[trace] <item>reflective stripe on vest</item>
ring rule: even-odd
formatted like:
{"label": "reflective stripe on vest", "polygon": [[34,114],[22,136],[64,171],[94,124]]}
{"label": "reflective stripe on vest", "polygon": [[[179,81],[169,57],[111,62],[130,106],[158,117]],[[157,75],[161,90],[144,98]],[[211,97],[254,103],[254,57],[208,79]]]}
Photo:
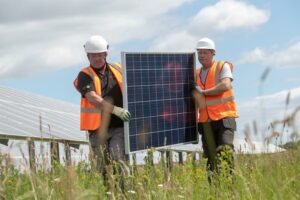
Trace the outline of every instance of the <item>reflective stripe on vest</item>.
{"label": "reflective stripe on vest", "polygon": [[121,91],[121,93],[123,93],[122,84],[122,68],[120,64],[109,64],[110,68],[109,68],[113,73],[113,74],[116,79]]}
{"label": "reflective stripe on vest", "polygon": [[[231,89],[219,95],[205,96],[205,101],[199,103],[199,111],[198,122],[203,122],[211,120],[215,121],[221,119],[225,117],[238,117],[236,107],[234,100],[233,92]],[[221,82],[220,77],[221,72],[225,61],[220,61],[218,62],[214,62],[212,66],[208,71],[204,85],[202,84],[201,77],[201,67],[197,73],[197,85],[201,87],[203,90],[212,88]],[[228,63],[231,69],[232,71],[232,64]]]}
{"label": "reflective stripe on vest", "polygon": [[97,108],[81,108],[81,112],[88,113],[101,113],[101,109]]}
{"label": "reflective stripe on vest", "polygon": [[122,73],[122,69],[120,64],[113,63],[109,64],[112,65],[110,66],[117,70],[121,75]]}
{"label": "reflective stripe on vest", "polygon": [[[80,129],[83,130],[95,130],[100,127],[101,123],[101,109],[97,108],[86,99],[88,98],[81,98],[81,102],[80,123]],[[83,68],[81,71],[85,73],[91,77],[92,78],[96,94],[100,96],[101,96],[101,83],[100,79],[96,73],[94,72],[93,68],[89,66],[90,67]],[[121,66],[109,64],[109,70],[111,70],[113,74],[116,79],[122,93],[122,81]],[[74,85],[76,89],[77,87],[78,82],[77,78],[74,82]]]}
{"label": "reflective stripe on vest", "polygon": [[221,98],[219,99],[206,101],[205,103],[201,105],[200,103],[200,106],[201,108],[204,107],[217,104],[226,102],[231,101],[235,100],[234,99],[234,97],[232,96],[230,96],[228,97]]}

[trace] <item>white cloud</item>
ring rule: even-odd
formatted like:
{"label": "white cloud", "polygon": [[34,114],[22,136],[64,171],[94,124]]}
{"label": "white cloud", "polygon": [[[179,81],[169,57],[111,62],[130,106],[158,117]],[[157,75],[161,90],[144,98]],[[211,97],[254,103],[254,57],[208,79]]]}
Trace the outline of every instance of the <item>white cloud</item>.
{"label": "white cloud", "polygon": [[259,9],[254,6],[241,1],[233,0],[222,0],[214,5],[206,7],[199,11],[195,17],[194,16],[190,24],[190,28],[196,33],[203,33],[204,30],[206,33],[222,31],[225,31],[242,28],[254,28],[261,25],[265,23],[269,20],[270,15],[270,11]]}
{"label": "white cloud", "polygon": [[[189,20],[190,21],[180,27],[158,39],[154,45],[153,43],[152,49],[165,50],[174,49],[178,49],[183,50],[187,49],[191,50],[195,48],[195,43],[201,36],[205,36],[217,32],[222,32],[229,31],[242,28],[252,29],[257,27],[265,23],[269,20],[270,16],[270,11],[266,10],[259,9],[252,5],[241,1],[233,0],[222,0],[213,5],[205,7],[199,10],[197,14]],[[182,43],[184,40],[185,44]]]}
{"label": "white cloud", "polygon": [[282,48],[282,50],[275,52],[271,54],[266,58],[265,63],[266,64],[270,66],[273,65],[273,66],[282,68],[287,67],[300,67],[300,45],[300,41],[299,41],[296,43],[291,45],[290,47],[286,48]]}
{"label": "white cloud", "polygon": [[22,1],[14,0],[8,1],[0,1],[0,21],[3,22],[24,21],[41,20],[46,20],[51,18],[55,18],[63,20],[66,18],[77,16],[81,17],[103,16],[111,15],[134,16],[138,19],[150,18],[154,16],[162,14],[176,8],[184,3],[193,1],[191,0],[166,0],[162,1],[156,0],[149,1],[143,0],[113,0],[115,1],[107,0],[67,0],[63,1],[57,0],[40,1],[36,0],[24,0]]}
{"label": "white cloud", "polygon": [[[280,120],[284,119],[287,115],[292,113],[296,108],[300,106],[300,87],[298,87],[290,90],[286,90],[282,91],[272,94],[258,97],[242,102],[237,102],[239,114],[238,123],[239,133],[242,133],[243,129],[248,125],[252,126],[254,120],[260,128],[259,129],[259,135],[255,136],[252,131],[252,137],[256,139],[265,139],[258,136],[267,137],[270,132],[267,128],[270,124],[276,120]],[[290,96],[289,105],[286,104],[286,100],[289,92],[290,92]],[[297,127],[300,131],[299,122],[300,124],[299,117],[296,122]],[[288,139],[290,133],[285,133],[284,138]],[[300,116],[299,112],[297,116]],[[283,129],[279,129],[280,132]]]}
{"label": "white cloud", "polygon": [[26,0],[22,1],[13,0],[0,2],[0,36],[1,40],[0,53],[0,75],[1,79],[40,74],[68,67],[81,65],[86,60],[81,47],[87,38],[93,34],[102,34],[110,43],[110,56],[119,54],[122,49],[117,51],[116,48],[124,43],[150,41],[150,50],[159,51],[193,51],[196,39],[208,31],[224,31],[240,27],[251,28],[258,26],[266,22],[270,15],[268,11],[259,9],[244,2],[231,0],[224,0],[202,9],[192,19],[181,24],[183,20],[167,14],[181,6],[195,0],[157,0],[149,1],[129,0],[125,1],[121,0],[87,0],[65,1],[51,0],[46,1]]}
{"label": "white cloud", "polygon": [[289,82],[300,82],[300,77],[296,76],[298,77],[288,77],[287,80]]}
{"label": "white cloud", "polygon": [[12,78],[16,77],[34,75],[73,66],[80,65],[84,62],[86,62],[82,47],[86,39],[93,34],[101,34],[110,42],[111,52],[119,55],[120,49],[118,52],[114,49],[117,45],[131,41],[146,40],[152,38],[169,29],[165,25],[169,17],[165,14],[185,3],[191,2],[191,0],[172,0],[158,1],[160,0],[147,1],[129,0],[125,1],[121,0],[111,1],[110,0],[62,1],[55,0],[47,1],[26,0],[22,1],[11,0],[11,1],[0,1],[0,36],[1,40],[0,53],[0,78]]}
{"label": "white cloud", "polygon": [[238,64],[242,64],[252,62],[262,61],[265,58],[265,54],[264,50],[263,50],[259,48],[255,48],[255,49],[247,53],[244,53],[241,57],[236,63]]}
{"label": "white cloud", "polygon": [[185,51],[192,51],[196,48],[193,48],[195,41],[196,38],[189,34],[185,31],[179,31],[177,32],[169,35],[169,36],[161,38],[159,38],[154,42],[151,50],[156,51],[178,51],[176,52]]}
{"label": "white cloud", "polygon": [[296,67],[300,67],[300,41],[298,41],[287,47],[281,47],[281,49],[277,51],[269,52],[266,51],[259,48],[257,48],[247,53],[244,53],[239,60],[238,63],[242,64],[249,63],[254,63],[260,61],[265,65],[268,66],[276,67],[280,68],[291,67],[289,68]]}

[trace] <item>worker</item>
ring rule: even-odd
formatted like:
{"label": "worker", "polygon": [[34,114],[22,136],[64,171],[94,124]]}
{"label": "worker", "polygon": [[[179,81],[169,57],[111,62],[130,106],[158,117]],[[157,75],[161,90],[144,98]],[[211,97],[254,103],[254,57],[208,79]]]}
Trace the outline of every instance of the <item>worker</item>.
{"label": "worker", "polygon": [[232,71],[232,64],[226,61],[215,61],[214,57],[216,53],[216,49],[214,41],[208,38],[202,38],[197,43],[196,47],[198,59],[202,66],[196,71],[196,83],[193,91],[193,95],[196,101],[196,105],[198,106],[198,130],[201,135],[201,137],[204,155],[207,159],[207,168],[209,173],[209,180],[212,180],[210,175],[217,174],[222,166],[220,165],[224,161],[228,162],[229,171],[232,172],[234,162],[233,157],[234,148],[233,144],[234,136],[234,131],[236,131],[236,119],[238,116],[236,104],[234,100],[232,85],[233,78]]}
{"label": "worker", "polygon": [[93,157],[96,161],[97,170],[105,176],[107,172],[105,167],[112,161],[124,164],[125,159],[124,136],[124,125],[123,121],[130,121],[131,115],[129,111],[122,108],[123,104],[122,91],[122,70],[120,64],[111,64],[107,62],[107,58],[109,45],[107,41],[102,36],[94,35],[88,39],[84,46],[85,51],[90,64],[81,70],[74,82],[75,88],[80,92],[81,96],[80,129],[83,130],[88,131],[89,141],[93,155]]}

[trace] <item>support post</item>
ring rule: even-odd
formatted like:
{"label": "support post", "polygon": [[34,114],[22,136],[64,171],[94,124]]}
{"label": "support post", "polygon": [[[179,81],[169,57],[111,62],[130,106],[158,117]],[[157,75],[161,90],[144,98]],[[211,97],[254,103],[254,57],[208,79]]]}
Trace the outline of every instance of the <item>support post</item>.
{"label": "support post", "polygon": [[168,150],[167,152],[166,150],[166,154],[167,168],[170,170],[168,171],[172,171],[173,165],[173,155],[172,150]]}
{"label": "support post", "polygon": [[133,164],[132,167],[132,172],[131,172],[135,177],[137,174],[137,164],[136,155],[134,152],[132,155]]}
{"label": "support post", "polygon": [[154,166],[154,159],[153,161],[154,158],[152,149],[150,150],[148,150],[147,155],[146,164],[150,166]]}
{"label": "support post", "polygon": [[51,141],[50,143],[51,159],[51,164],[53,168],[53,165],[55,162],[60,163],[60,159],[59,148],[59,143],[56,141]]}
{"label": "support post", "polygon": [[166,168],[165,163],[165,150],[160,150],[161,159],[161,163],[163,168]]}
{"label": "support post", "polygon": [[183,164],[183,152],[179,151],[181,152],[178,152],[179,164]]}
{"label": "support post", "polygon": [[35,146],[34,141],[30,138],[29,137],[28,143],[29,157],[29,162],[30,168],[35,174],[36,170],[36,166],[35,155]]}
{"label": "support post", "polygon": [[65,152],[66,162],[66,166],[70,166],[71,164],[71,155],[70,146],[68,142],[65,142],[64,144],[65,148]]}

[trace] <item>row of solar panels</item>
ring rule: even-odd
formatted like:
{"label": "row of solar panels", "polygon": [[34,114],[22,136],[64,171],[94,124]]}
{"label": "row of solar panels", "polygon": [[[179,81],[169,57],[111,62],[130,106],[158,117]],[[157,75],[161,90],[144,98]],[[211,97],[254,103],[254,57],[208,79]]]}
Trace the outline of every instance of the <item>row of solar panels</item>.
{"label": "row of solar panels", "polygon": [[84,133],[79,130],[79,109],[78,105],[75,105],[61,101],[25,92],[3,87],[0,87],[0,137],[5,138],[14,139],[30,137],[47,140],[47,139],[64,140],[72,141],[75,143],[86,143],[86,137]]}

